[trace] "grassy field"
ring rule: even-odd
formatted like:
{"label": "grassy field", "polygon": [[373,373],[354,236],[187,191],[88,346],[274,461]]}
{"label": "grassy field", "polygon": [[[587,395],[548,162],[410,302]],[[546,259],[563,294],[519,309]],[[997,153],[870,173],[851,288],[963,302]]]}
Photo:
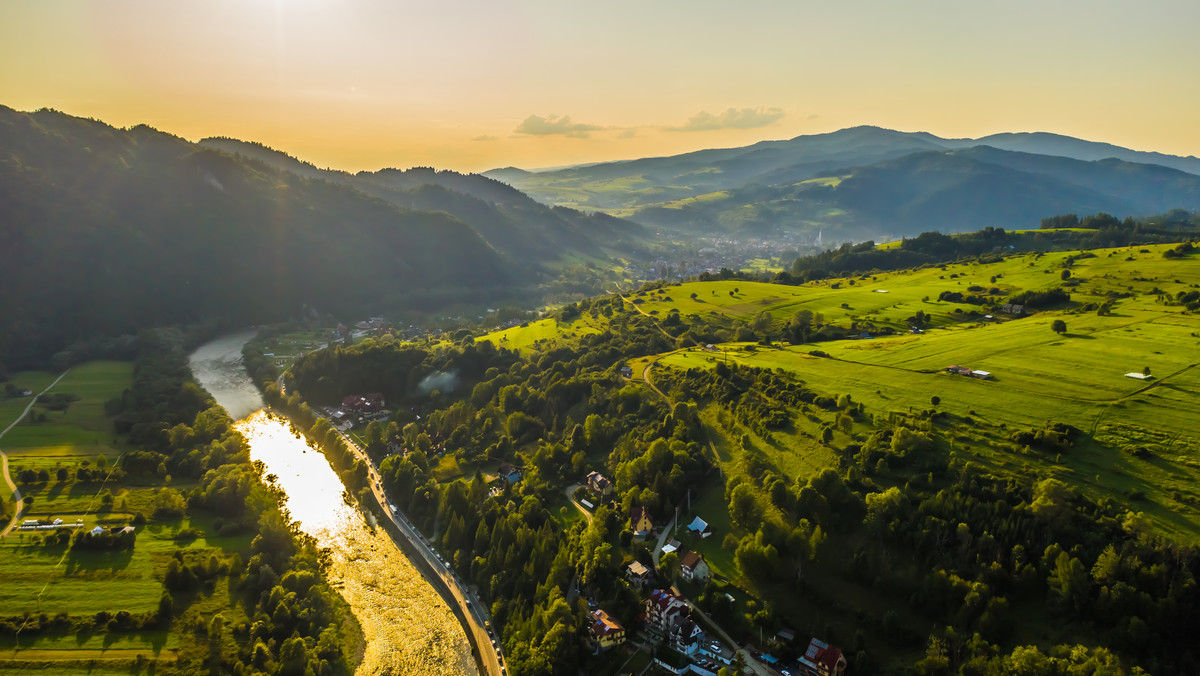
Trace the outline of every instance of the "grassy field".
{"label": "grassy field", "polygon": [[276,365],[282,370],[288,370],[298,357],[306,352],[321,348],[327,345],[333,332],[331,329],[315,329],[304,331],[296,331],[267,339],[261,343],[264,351],[272,354]]}
{"label": "grassy field", "polygon": [[574,344],[582,336],[602,332],[605,326],[604,322],[585,315],[568,322],[561,322],[554,318],[549,318],[528,322],[523,325],[490,333],[477,339],[490,341],[497,346],[515,350],[544,349],[556,344]]}
{"label": "grassy field", "polygon": [[[1200,282],[1200,272],[1194,261],[1162,258],[1163,246],[1102,251],[1071,266],[1073,308],[1120,294],[1108,316],[1067,308],[1023,318],[965,319],[952,309],[976,307],[931,300],[944,290],[961,291],[972,285],[1001,287],[1008,293],[1056,288],[1068,253],[1020,256],[992,265],[973,263],[859,278],[851,287],[848,278],[795,288],[735,282],[694,283],[669,288],[670,302],[648,293],[640,307],[649,310],[678,305],[681,312],[707,312],[746,321],[764,310],[780,321],[802,307],[824,314],[826,321],[841,323],[857,317],[902,330],[907,318],[922,308],[941,326],[927,332],[794,346],[725,344],[717,354],[698,349],[682,350],[634,363],[636,376],[648,361],[656,361],[655,368],[712,368],[719,360],[788,371],[821,392],[848,394],[875,416],[931,408],[933,396],[941,399],[937,407],[969,420],[949,435],[955,452],[993,469],[1032,478],[1040,473],[1058,476],[1097,496],[1112,495],[1145,513],[1161,531],[1187,542],[1200,541],[1200,449],[1200,319],[1162,302],[1158,292],[1173,294]],[[1038,427],[1047,422],[1067,422],[1092,437],[1061,457],[1032,457],[1009,441],[1012,429]],[[802,474],[826,462],[800,434],[781,439],[753,441],[773,464],[790,475]],[[978,380],[944,372],[952,364],[992,372],[991,380]],[[1124,376],[1148,367],[1155,378],[1146,382]],[[1056,318],[1066,321],[1067,332],[1061,336],[1049,328]],[[1151,457],[1138,459],[1129,451],[1148,450]],[[817,349],[829,357],[809,355]]]}
{"label": "grassy field", "polygon": [[[166,486],[160,477],[83,482],[75,479],[75,470],[115,467],[127,447],[112,436],[112,421],[104,413],[104,402],[119,396],[132,382],[132,364],[119,362],[92,362],[74,367],[50,392],[78,396],[61,412],[35,406],[39,421],[26,420],[12,429],[0,443],[10,457],[10,470],[14,475],[22,469],[47,470],[50,480],[19,484],[23,494],[34,499],[22,518],[62,519],[65,526],[127,525],[137,513],[152,515],[154,496]],[[109,552],[72,550],[43,543],[44,532],[14,531],[0,541],[0,616],[31,614],[91,616],[101,611],[155,612],[163,591],[162,579],[173,554],[181,549],[188,558],[248,550],[247,537],[204,537],[217,529],[206,519],[151,522],[138,528],[136,545],[131,551]],[[129,674],[153,670],[157,659],[173,661],[180,634],[157,629],[145,631],[113,631],[25,634],[18,641],[0,639],[0,674],[37,669],[48,673]],[[189,613],[228,605],[228,591],[218,588],[189,601]],[[36,373],[16,375],[16,380],[39,392],[57,375]],[[199,536],[179,539],[181,529],[195,529]],[[60,482],[55,475],[60,468],[68,470],[69,478]],[[186,491],[193,485],[173,482],[171,488]],[[102,500],[105,493],[112,494],[111,505]]]}

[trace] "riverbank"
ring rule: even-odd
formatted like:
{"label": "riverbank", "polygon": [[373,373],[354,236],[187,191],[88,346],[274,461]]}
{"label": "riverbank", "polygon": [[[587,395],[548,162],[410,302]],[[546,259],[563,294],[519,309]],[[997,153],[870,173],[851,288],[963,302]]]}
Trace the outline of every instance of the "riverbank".
{"label": "riverbank", "polygon": [[[287,501],[291,518],[331,553],[330,579],[350,605],[366,636],[366,649],[357,673],[427,674],[432,672],[463,675],[479,673],[479,650],[473,632],[462,632],[466,623],[438,584],[439,577],[417,547],[408,542],[399,524],[393,524],[394,531],[368,525],[361,514],[347,505],[344,496],[348,492],[323,453],[298,437],[288,419],[259,412],[240,421],[237,426],[250,443],[252,459],[263,461],[268,475],[275,475],[275,485],[287,495],[304,497]],[[241,348],[253,335],[246,332],[214,341],[197,350],[191,363],[197,378],[207,389],[210,383],[223,394],[213,396],[243,410],[261,397],[242,367]]]}

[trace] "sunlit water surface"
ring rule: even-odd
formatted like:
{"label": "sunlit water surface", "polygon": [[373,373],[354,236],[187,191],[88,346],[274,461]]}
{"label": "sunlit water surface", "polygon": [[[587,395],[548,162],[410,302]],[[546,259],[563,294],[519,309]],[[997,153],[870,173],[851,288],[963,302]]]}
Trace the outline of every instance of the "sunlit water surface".
{"label": "sunlit water surface", "polygon": [[288,496],[286,507],[302,529],[331,551],[330,579],[346,599],[362,626],[366,641],[365,653],[357,674],[423,675],[428,674],[478,674],[466,636],[450,609],[382,530],[369,528],[360,513],[345,504],[341,482],[322,454],[311,448],[293,432],[287,421],[258,410],[262,402],[241,365],[241,346],[253,334],[239,334],[214,341],[198,349],[190,360],[195,377],[234,416],[246,416],[235,425],[250,443],[252,459],[262,461]]}

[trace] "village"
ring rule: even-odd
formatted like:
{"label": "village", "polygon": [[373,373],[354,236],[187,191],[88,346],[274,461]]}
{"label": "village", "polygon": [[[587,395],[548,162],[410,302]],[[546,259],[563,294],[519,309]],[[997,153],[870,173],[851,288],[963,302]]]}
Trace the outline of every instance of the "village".
{"label": "village", "polygon": [[[632,507],[625,522],[633,542],[651,543],[653,560],[650,564],[636,559],[623,567],[623,580],[643,598],[644,609],[637,617],[637,626],[627,629],[603,608],[589,601],[591,618],[587,638],[595,656],[621,647],[631,656],[638,650],[652,652],[654,665],[665,673],[716,676],[719,669],[741,663],[752,673],[786,676],[845,676],[847,662],[840,649],[814,636],[800,654],[795,631],[784,628],[758,645],[739,646],[681,592],[676,579],[662,579],[663,568],[672,568],[672,575],[687,582],[702,583],[713,575],[703,556],[674,536],[682,528],[681,538],[693,542],[709,538],[716,532],[702,517],[696,516],[685,526],[679,526],[677,517],[661,529],[645,507]],[[593,511],[606,501],[610,508],[619,508],[610,498],[613,488],[612,482],[598,471],[591,471],[573,499],[581,509]],[[510,465],[501,465],[499,480],[507,483],[520,480],[520,470]],[[799,655],[794,659],[781,658],[772,653]],[[664,563],[668,555],[674,557],[675,565]],[[748,659],[757,662],[755,666],[744,664]]]}

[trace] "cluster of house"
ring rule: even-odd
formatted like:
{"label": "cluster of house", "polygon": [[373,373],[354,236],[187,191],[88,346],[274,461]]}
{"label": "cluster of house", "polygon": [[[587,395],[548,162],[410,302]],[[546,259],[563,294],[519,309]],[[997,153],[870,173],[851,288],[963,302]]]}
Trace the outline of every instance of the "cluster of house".
{"label": "cluster of house", "polygon": [[961,366],[953,365],[946,368],[948,373],[983,379],[988,379],[991,377],[991,373],[987,371],[975,370]]}
{"label": "cluster of house", "polygon": [[380,393],[357,394],[345,396],[339,408],[326,410],[334,425],[343,431],[358,422],[390,416],[390,411],[386,408],[384,396]]}
{"label": "cluster of house", "polygon": [[[659,667],[675,674],[695,673],[704,676],[715,676],[719,664],[731,665],[735,654],[714,640],[705,641],[704,632],[692,617],[691,606],[675,587],[664,589],[654,588],[654,571],[641,561],[635,560],[626,566],[625,577],[633,587],[643,591],[649,589],[644,602],[644,611],[637,618],[643,634],[676,652],[677,660],[654,660]],[[795,667],[798,673],[815,676],[844,676],[846,661],[839,650],[815,638]],[[588,631],[590,642],[596,652],[626,643],[628,635],[626,628],[601,607],[591,611]],[[710,575],[710,568],[698,552],[687,550],[677,539],[669,538],[660,550],[664,553],[678,553],[681,576],[686,580],[706,580]],[[646,540],[654,529],[654,522],[647,508],[638,506],[630,509],[629,526],[636,540]],[[592,470],[586,477],[586,486],[598,501],[612,494],[613,483],[600,473]],[[704,539],[715,532],[705,520],[697,516],[687,526],[688,531]],[[779,635],[790,643],[795,637],[789,630],[782,630]],[[768,655],[755,655],[766,662],[778,661]],[[501,466],[502,476],[506,466]]]}
{"label": "cluster of house", "polygon": [[[652,589],[645,600],[645,611],[637,617],[644,632],[685,659],[674,662],[656,660],[660,667],[672,673],[680,674],[693,673],[710,676],[719,668],[717,664],[731,665],[735,658],[735,653],[715,640],[705,640],[705,633],[692,617],[690,604],[674,589]],[[787,673],[794,673],[806,676],[845,676],[847,662],[840,649],[814,637],[801,657],[794,663],[786,663],[770,655],[752,651],[753,657]],[[599,651],[624,643],[627,637],[626,629],[601,608],[591,612],[592,619],[589,625],[589,636],[595,650]],[[649,580],[651,574],[642,563],[634,561],[628,568],[629,577],[636,580]],[[781,642],[791,643],[795,638],[794,632],[784,628],[776,637]]]}

